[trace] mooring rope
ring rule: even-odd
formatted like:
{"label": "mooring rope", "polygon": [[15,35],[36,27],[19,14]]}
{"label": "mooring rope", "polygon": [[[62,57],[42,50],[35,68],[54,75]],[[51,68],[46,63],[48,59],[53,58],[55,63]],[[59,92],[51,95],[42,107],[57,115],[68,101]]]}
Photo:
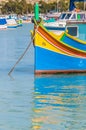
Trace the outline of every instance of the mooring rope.
{"label": "mooring rope", "polygon": [[27,47],[23,53],[19,58],[11,69],[8,74],[10,77],[11,74],[14,70],[16,66],[24,56],[28,50],[31,44],[35,37],[37,30],[39,26],[40,25],[38,25],[35,30],[35,34],[34,35],[32,39],[31,37],[31,40]]}

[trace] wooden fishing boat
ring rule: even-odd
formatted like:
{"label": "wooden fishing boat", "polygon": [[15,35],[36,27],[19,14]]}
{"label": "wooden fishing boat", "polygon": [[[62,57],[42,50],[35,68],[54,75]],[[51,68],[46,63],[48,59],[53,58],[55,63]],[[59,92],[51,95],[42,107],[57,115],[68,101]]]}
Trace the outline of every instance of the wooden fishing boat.
{"label": "wooden fishing boat", "polygon": [[[86,42],[81,40],[76,37],[72,36],[66,32],[61,33],[63,34],[58,35],[52,32],[47,30],[44,26],[42,22],[37,15],[38,11],[35,15],[35,18],[33,20],[34,24],[34,28],[32,32],[32,36],[34,45],[35,53],[35,74],[50,74],[67,73],[78,73],[82,72],[82,73],[86,72]],[[37,12],[37,9],[36,10]]]}

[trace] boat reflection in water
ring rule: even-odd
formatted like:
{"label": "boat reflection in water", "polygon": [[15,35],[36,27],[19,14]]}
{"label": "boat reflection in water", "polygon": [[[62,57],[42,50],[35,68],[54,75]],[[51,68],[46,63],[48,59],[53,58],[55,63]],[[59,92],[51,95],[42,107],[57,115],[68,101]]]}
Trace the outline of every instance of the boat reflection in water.
{"label": "boat reflection in water", "polygon": [[63,75],[49,76],[35,77],[34,95],[33,106],[33,110],[32,125],[32,129],[35,130],[81,130],[86,128],[86,117],[85,115],[86,111],[85,107],[86,109],[86,75],[80,75],[76,74],[78,75]]}

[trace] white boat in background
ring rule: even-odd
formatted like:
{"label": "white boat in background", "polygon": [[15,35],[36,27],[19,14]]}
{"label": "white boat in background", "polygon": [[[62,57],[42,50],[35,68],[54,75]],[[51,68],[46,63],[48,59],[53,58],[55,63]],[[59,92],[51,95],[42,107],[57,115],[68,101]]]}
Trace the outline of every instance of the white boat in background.
{"label": "white boat in background", "polygon": [[47,13],[46,16],[46,20],[50,19],[54,19],[57,20],[61,14],[61,12],[50,12],[52,13]]}
{"label": "white boat in background", "polygon": [[32,15],[26,15],[21,17],[22,19],[22,23],[31,23],[32,17]]}
{"label": "white boat in background", "polygon": [[86,22],[86,11],[81,11],[81,10],[76,8],[75,6],[75,2],[79,1],[80,2],[84,2],[84,4],[85,4],[84,0],[70,0],[69,7],[69,11],[65,12],[62,12],[59,18],[59,19],[54,22],[44,22],[44,25],[48,30],[53,31],[56,33],[60,33],[59,34],[63,32],[65,29],[67,25],[72,24],[85,24]]}
{"label": "white boat in background", "polygon": [[7,22],[7,28],[14,28],[18,27],[18,25],[15,19],[8,19],[6,20]]}
{"label": "white boat in background", "polygon": [[0,18],[0,30],[3,29],[7,29],[7,22],[5,18]]}
{"label": "white boat in background", "polygon": [[49,23],[45,22],[44,25],[48,30],[54,31],[54,32],[59,34],[63,32],[65,29],[67,25],[72,24],[81,24],[86,23],[86,12],[84,11],[79,11],[73,10],[75,11],[63,12],[62,12],[59,18],[59,19],[54,22],[47,22]]}
{"label": "white boat in background", "polygon": [[82,23],[86,23],[86,11],[81,11],[77,10],[79,11],[75,10],[73,11],[69,12],[71,11],[67,12],[63,12],[59,18],[59,21],[63,21],[62,20],[66,22],[66,23],[70,23],[68,22],[73,23],[77,23],[75,24]]}

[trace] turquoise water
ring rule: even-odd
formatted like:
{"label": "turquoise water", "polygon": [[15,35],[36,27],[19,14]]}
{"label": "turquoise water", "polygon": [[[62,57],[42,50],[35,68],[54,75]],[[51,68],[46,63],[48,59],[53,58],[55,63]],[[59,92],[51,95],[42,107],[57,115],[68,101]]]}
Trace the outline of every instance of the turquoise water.
{"label": "turquoise water", "polygon": [[34,76],[34,49],[33,45],[31,45],[25,56],[23,58],[15,68],[13,72],[12,71],[11,76],[8,76],[8,73],[15,63],[19,58],[26,48],[30,42],[31,40],[30,35],[30,31],[33,27],[33,25],[31,24],[24,24],[23,26],[15,29],[0,30],[0,84],[0,130],[85,130],[86,128],[86,115],[85,117],[86,109],[86,75],[62,75],[52,76],[46,75],[48,76],[42,76],[38,77]]}
{"label": "turquoise water", "polygon": [[49,76],[37,77],[35,78],[34,97],[33,120],[33,128],[38,128],[41,130],[85,130],[86,128],[86,115],[85,117],[86,109],[86,75],[59,75],[57,76]]}
{"label": "turquoise water", "polygon": [[33,57],[33,45],[31,45],[31,46],[24,57],[23,58],[15,68],[13,72],[12,71],[11,76],[12,77],[8,76],[8,73],[15,63],[19,58],[26,48],[31,40],[30,38],[30,34],[29,30],[33,28],[32,24],[24,24],[23,26],[15,29],[0,30],[0,130],[30,130],[32,119],[32,105],[33,99],[32,101],[34,84],[33,66],[34,62]]}

